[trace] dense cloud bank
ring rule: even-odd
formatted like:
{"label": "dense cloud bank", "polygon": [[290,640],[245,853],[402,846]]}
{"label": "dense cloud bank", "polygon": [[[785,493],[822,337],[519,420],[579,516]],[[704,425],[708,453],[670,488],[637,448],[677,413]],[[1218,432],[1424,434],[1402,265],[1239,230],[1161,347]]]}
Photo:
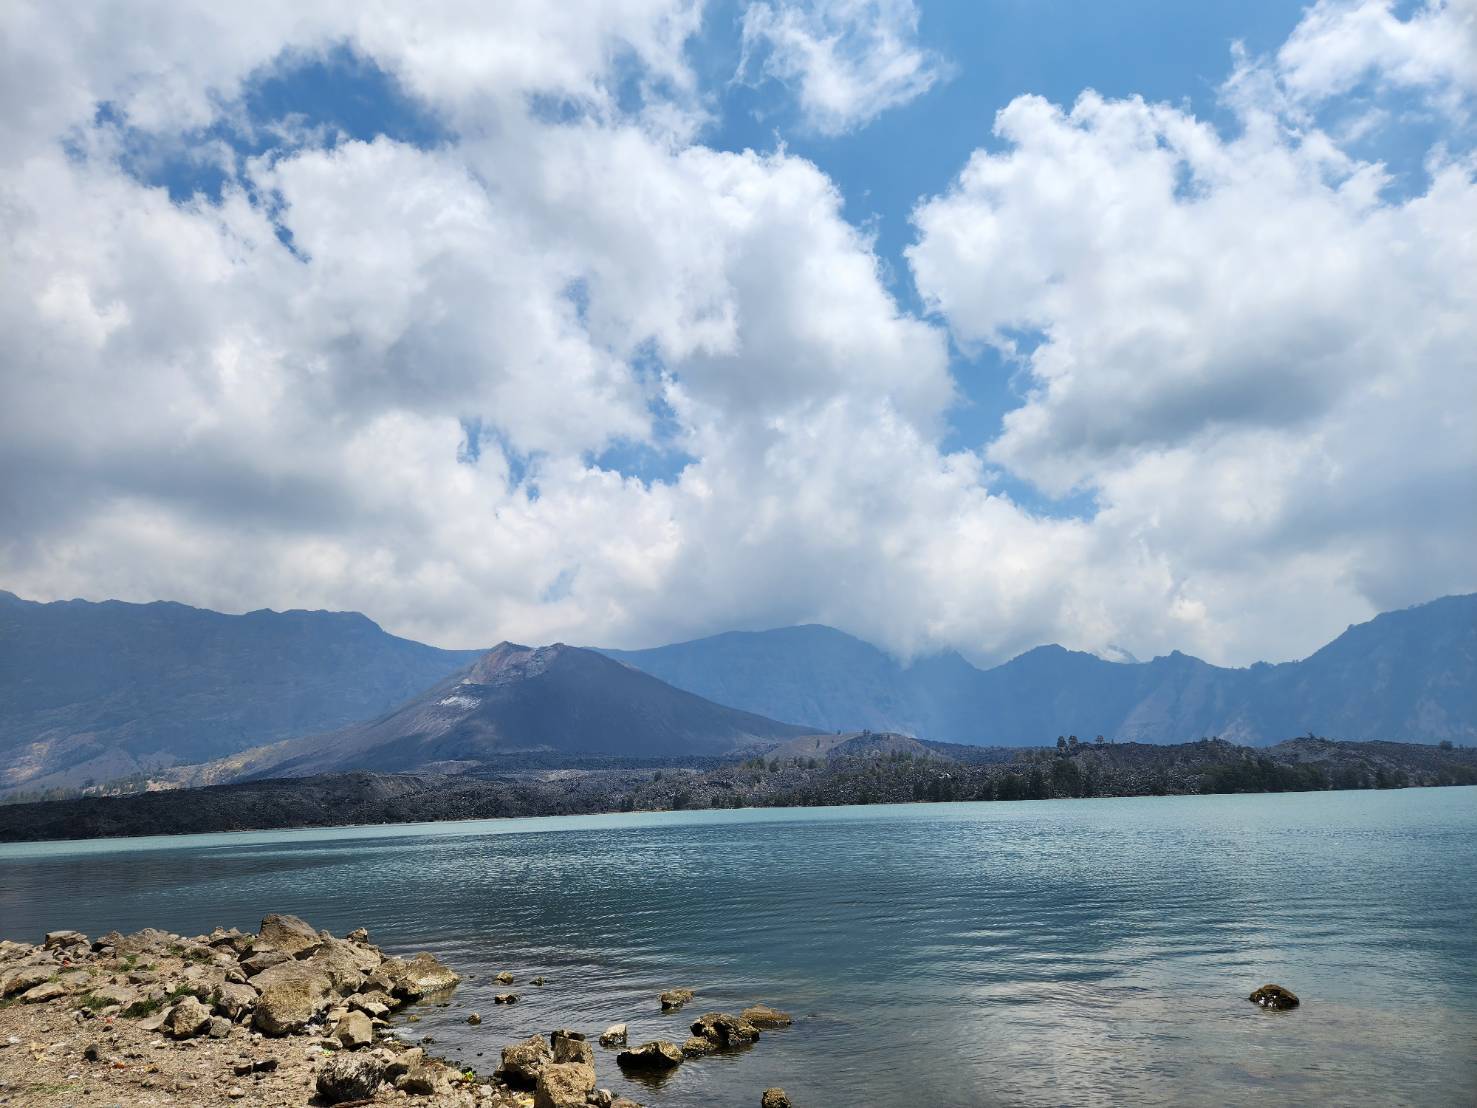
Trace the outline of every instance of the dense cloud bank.
{"label": "dense cloud bank", "polygon": [[[979,150],[917,205],[906,270],[927,311],[901,304],[869,232],[847,221],[839,185],[785,147],[729,153],[706,144],[719,101],[690,64],[703,10],[675,0],[594,0],[584,4],[468,5],[400,15],[358,4],[6,6],[0,43],[0,252],[0,583],[30,597],[171,597],[226,610],[298,606],[365,610],[394,631],[453,647],[506,639],[644,645],[730,628],[824,621],[906,654],[950,645],[988,662],[1044,641],[1148,655],[1179,646],[1220,663],[1298,656],[1372,612],[1471,588],[1477,490],[1477,238],[1472,134],[1474,5],[1431,3],[1402,19],[1387,3],[1318,3],[1279,53],[1235,60],[1216,127],[1179,107],[1084,93],[1070,106],[1023,95],[979,125]],[[825,134],[852,130],[943,80],[949,63],[919,46],[913,3],[752,4],[743,22],[744,79],[791,88],[805,126]],[[433,124],[421,138],[336,135],[299,117],[259,118],[247,106],[251,83],[344,49],[379,69]],[[1023,398],[987,443],[946,448],[964,351],[1003,351]],[[1442,135],[1413,186],[1355,149],[1400,95]],[[218,172],[220,188],[172,196],[155,169],[184,163]],[[1093,505],[1066,515],[1003,493],[1006,479]]]}

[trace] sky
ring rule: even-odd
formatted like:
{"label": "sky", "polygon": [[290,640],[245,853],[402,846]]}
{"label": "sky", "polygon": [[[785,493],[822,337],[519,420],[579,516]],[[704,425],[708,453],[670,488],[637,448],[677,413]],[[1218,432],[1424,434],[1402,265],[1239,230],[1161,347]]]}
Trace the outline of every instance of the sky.
{"label": "sky", "polygon": [[513,0],[419,5],[356,1],[8,3],[0,17],[0,586],[32,599],[172,599],[220,610],[359,609],[393,632],[451,647],[558,641],[634,648],[736,629],[826,622],[908,658],[950,647],[985,665],[1047,641],[1117,657],[1183,650],[1225,665],[1300,657],[1373,613],[1477,588],[1477,0],[1150,3],[1077,0]]}

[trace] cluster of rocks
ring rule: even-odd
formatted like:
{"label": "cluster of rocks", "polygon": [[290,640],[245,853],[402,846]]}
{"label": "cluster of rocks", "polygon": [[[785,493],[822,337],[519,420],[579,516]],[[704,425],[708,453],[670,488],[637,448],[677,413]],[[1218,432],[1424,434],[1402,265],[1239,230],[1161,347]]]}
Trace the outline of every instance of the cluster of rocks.
{"label": "cluster of rocks", "polygon": [[[52,931],[39,946],[0,940],[0,1022],[42,1038],[25,1046],[38,1074],[42,1063],[55,1063],[62,1076],[107,1087],[106,1102],[151,1089],[195,1103],[300,1103],[305,1084],[318,1104],[374,1103],[388,1098],[429,1098],[429,1103],[508,1108],[637,1108],[637,1103],[596,1085],[595,1052],[581,1031],[561,1029],[504,1047],[496,1073],[483,1079],[400,1041],[389,1026],[392,1013],[415,1000],[443,1000],[460,976],[429,953],[403,958],[384,954],[361,928],[338,938],[291,915],[272,914],[253,935],[226,928],[190,938],[149,928],[129,935],[112,932],[94,941],[75,931]],[[656,1075],[699,1056],[751,1046],[764,1030],[791,1025],[787,1014],[759,1004],[736,1015],[710,1011],[691,1023],[691,1036],[682,1045],[658,1039],[629,1048],[627,1024],[615,1024],[598,1037],[625,1073]],[[677,989],[661,994],[662,1010],[672,1013],[693,999],[693,989]],[[0,1041],[0,1101],[9,1087],[5,1048],[22,1043],[14,1033]],[[764,1108],[789,1108],[783,1090],[769,1089],[762,1096]],[[511,974],[502,973],[498,984],[513,984]]]}
{"label": "cluster of rocks", "polygon": [[[790,1026],[793,1021],[788,1014],[764,1005],[756,1005],[745,1009],[738,1016],[720,1012],[705,1013],[691,1024],[689,1037],[680,1045],[667,1040],[653,1040],[622,1051],[617,1056],[617,1062],[625,1071],[660,1071],[675,1068],[686,1060],[720,1052],[748,1047],[758,1041],[763,1030]],[[692,989],[674,989],[663,992],[659,998],[663,1011],[679,1010],[695,996]],[[627,1037],[626,1024],[616,1024],[601,1035],[600,1042],[606,1046],[626,1045]]]}

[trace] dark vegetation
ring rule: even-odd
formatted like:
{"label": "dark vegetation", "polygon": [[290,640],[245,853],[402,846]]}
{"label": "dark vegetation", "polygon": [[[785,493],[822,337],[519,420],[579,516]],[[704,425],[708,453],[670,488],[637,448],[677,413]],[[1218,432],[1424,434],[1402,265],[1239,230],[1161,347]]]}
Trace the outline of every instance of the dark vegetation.
{"label": "dark vegetation", "polygon": [[353,773],[258,781],[206,788],[0,807],[0,840],[36,840],[650,810],[961,801],[1007,801],[1060,798],[1477,785],[1477,749],[1446,744],[1344,743],[1310,736],[1255,750],[1216,739],[1172,746],[1078,741],[1067,735],[1054,747],[1025,749],[951,747],[895,735],[868,733],[805,737],[757,755],[716,765],[595,761],[581,768],[535,769],[475,776]]}

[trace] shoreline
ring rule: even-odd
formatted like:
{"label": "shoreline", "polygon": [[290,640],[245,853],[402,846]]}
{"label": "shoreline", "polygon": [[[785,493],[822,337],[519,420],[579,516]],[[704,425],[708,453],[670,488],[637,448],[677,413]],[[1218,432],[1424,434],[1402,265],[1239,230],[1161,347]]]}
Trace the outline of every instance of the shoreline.
{"label": "shoreline", "polygon": [[[446,1004],[463,978],[428,952],[400,957],[380,950],[362,927],[338,938],[291,915],[269,914],[255,935],[222,928],[190,938],[149,928],[126,936],[114,931],[93,941],[76,931],[51,931],[39,945],[0,939],[0,1102],[26,1108],[57,1105],[330,1105],[421,1104],[467,1108],[641,1108],[639,1103],[597,1085],[597,1039],[600,1069],[613,1064],[627,1078],[660,1075],[713,1054],[753,1047],[767,1031],[791,1026],[790,1016],[757,1003],[737,1015],[711,1011],[695,1018],[687,1041],[627,1042],[626,1024],[578,1031],[563,1027],[488,1051],[500,1060],[488,1074],[429,1053],[430,1037],[410,1046],[405,1031],[421,1019],[414,1007]],[[694,1002],[693,989],[672,989],[651,1000],[666,1014]],[[791,1108],[781,1089],[755,1090],[755,1100],[770,1108]],[[508,990],[495,1003],[518,1003],[513,974],[503,972],[493,979]],[[479,1027],[482,1017],[472,1012],[465,1022]],[[544,978],[532,977],[524,984],[541,988]]]}
{"label": "shoreline", "polygon": [[833,737],[705,770],[661,768],[495,774],[483,769],[459,774],[355,772],[257,780],[189,789],[0,805],[0,842],[52,842],[286,829],[458,822],[467,820],[760,808],[825,808],[907,802],[1008,801],[1134,796],[1326,791],[1477,784],[1477,749],[1444,745],[1336,741],[1309,736],[1258,749],[1213,738],[1175,745],[1080,743],[1062,737],[1054,747],[1009,751],[930,744],[902,736],[866,732]]}
{"label": "shoreline", "polygon": [[643,817],[674,815],[693,816],[737,812],[794,812],[833,811],[856,812],[882,808],[922,808],[942,805],[1025,804],[1088,801],[1209,799],[1216,797],[1287,795],[1291,796],[1405,792],[1457,788],[1477,788],[1477,783],[1413,784],[1380,788],[1273,790],[1215,793],[1143,793],[1077,797],[1024,798],[1011,801],[954,800],[950,801],[906,800],[864,803],[784,805],[747,805],[731,808],[667,808],[630,811],[618,810],[415,820],[249,827],[169,833],[146,832],[54,839],[0,838],[0,864],[5,863],[5,849],[158,840],[176,841],[211,836],[357,831],[371,832],[380,828],[432,828],[460,824],[499,824],[560,819],[639,819]]}

